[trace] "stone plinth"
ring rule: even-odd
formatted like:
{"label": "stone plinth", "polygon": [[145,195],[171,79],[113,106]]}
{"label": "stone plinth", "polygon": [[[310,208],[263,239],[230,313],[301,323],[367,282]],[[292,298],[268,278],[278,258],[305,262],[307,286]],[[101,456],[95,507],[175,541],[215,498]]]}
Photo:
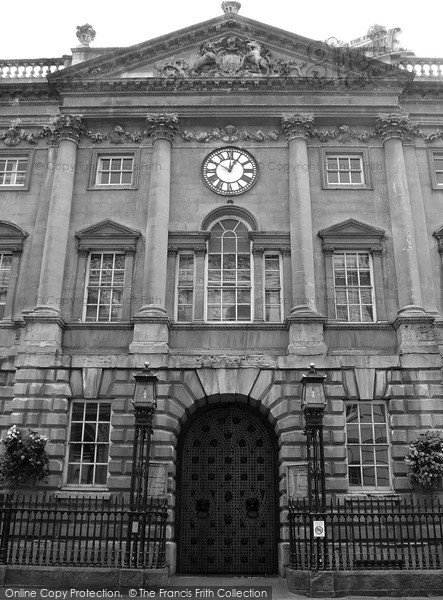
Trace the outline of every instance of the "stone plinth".
{"label": "stone plinth", "polygon": [[405,316],[399,315],[393,325],[397,332],[398,350],[400,354],[423,353],[429,354],[434,354],[438,353],[438,345],[434,331],[433,324],[435,317],[431,315],[422,315],[418,314],[415,316]]}
{"label": "stone plinth", "polygon": [[153,318],[149,319],[141,317],[134,319],[134,329],[133,340],[129,347],[130,354],[161,354],[168,353],[169,349],[169,333],[170,323],[168,317],[158,318]]}
{"label": "stone plinth", "polygon": [[288,354],[311,355],[321,355],[327,353],[327,347],[324,341],[323,326],[326,321],[325,317],[319,314],[304,313],[292,314],[288,317],[287,322],[289,334]]}

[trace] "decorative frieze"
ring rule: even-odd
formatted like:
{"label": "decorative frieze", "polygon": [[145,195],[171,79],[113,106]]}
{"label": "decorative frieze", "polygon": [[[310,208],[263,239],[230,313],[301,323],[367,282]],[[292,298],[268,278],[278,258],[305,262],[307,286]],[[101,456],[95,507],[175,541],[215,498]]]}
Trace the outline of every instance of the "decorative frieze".
{"label": "decorative frieze", "polygon": [[366,142],[373,138],[377,136],[376,130],[368,131],[359,131],[352,129],[349,125],[344,124],[337,126],[335,130],[324,130],[314,129],[312,132],[312,136],[317,138],[322,142],[327,142],[334,139],[337,143],[347,144],[351,143],[355,140],[362,142]]}
{"label": "decorative frieze", "polygon": [[391,113],[387,114],[383,113],[378,115],[375,128],[378,134],[381,135],[383,142],[392,138],[398,138],[405,142],[411,141],[416,137],[422,136],[422,132],[418,129],[418,125],[409,120],[409,115],[402,113]]}
{"label": "decorative frieze", "polygon": [[17,125],[14,121],[10,126],[6,133],[0,134],[0,140],[3,140],[4,144],[8,146],[14,146],[18,145],[22,140],[26,141],[30,144],[37,144],[38,140],[43,136],[41,131],[35,134],[33,133],[27,133],[24,129],[18,130]]}
{"label": "decorative frieze", "polygon": [[173,142],[179,127],[178,113],[165,113],[159,114],[151,113],[146,116],[146,121],[148,125],[146,134],[151,137],[153,141],[157,139],[166,139]]}
{"label": "decorative frieze", "polygon": [[294,138],[300,137],[307,140],[311,137],[313,130],[314,118],[314,114],[310,113],[283,113],[281,123],[284,132],[288,141]]}
{"label": "decorative frieze", "polygon": [[266,140],[276,140],[280,137],[281,133],[279,130],[274,130],[267,132],[260,130],[253,132],[238,129],[233,125],[228,125],[223,128],[215,128],[210,131],[204,131],[202,130],[194,132],[187,130],[183,130],[183,132],[179,132],[179,134],[184,141],[196,141],[200,143],[204,143],[214,140],[219,140],[227,143],[231,143],[239,141],[249,140],[258,142],[262,142]]}

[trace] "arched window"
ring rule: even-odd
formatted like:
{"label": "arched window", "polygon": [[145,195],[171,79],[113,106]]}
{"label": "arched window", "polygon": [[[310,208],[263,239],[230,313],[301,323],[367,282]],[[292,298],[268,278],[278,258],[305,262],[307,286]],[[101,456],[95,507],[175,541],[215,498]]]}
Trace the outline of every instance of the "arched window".
{"label": "arched window", "polygon": [[241,221],[235,218],[222,218],[211,227],[208,245],[207,269],[206,320],[213,322],[243,322],[252,320],[252,309],[251,244],[248,227]]}

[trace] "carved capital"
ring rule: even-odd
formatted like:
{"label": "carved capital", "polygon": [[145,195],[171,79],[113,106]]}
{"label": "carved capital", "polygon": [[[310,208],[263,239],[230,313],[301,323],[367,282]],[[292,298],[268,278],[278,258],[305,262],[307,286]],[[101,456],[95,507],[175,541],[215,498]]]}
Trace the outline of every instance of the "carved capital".
{"label": "carved capital", "polygon": [[322,247],[323,253],[326,255],[332,256],[334,254],[334,250],[335,250],[334,246],[328,245],[323,244]]}
{"label": "carved capital", "polygon": [[314,122],[314,114],[310,113],[283,113],[281,121],[282,127],[288,142],[294,138],[300,137],[308,140],[312,133]]}
{"label": "carved capital", "polygon": [[172,143],[179,127],[178,113],[163,113],[161,114],[148,114],[146,118],[147,124],[147,134],[151,137],[154,142],[157,139],[167,139]]}
{"label": "carved capital", "polygon": [[401,139],[402,143],[412,140],[414,137],[422,135],[417,124],[409,121],[409,115],[396,113],[391,113],[389,114],[379,114],[376,120],[375,127],[378,134],[381,135],[383,142],[386,142],[388,139],[395,138]]}
{"label": "carved capital", "polygon": [[54,126],[52,132],[53,136],[57,142],[63,139],[69,139],[77,143],[79,142],[81,135],[85,135],[87,131],[82,115],[73,115],[63,114],[54,122]]}
{"label": "carved capital", "polygon": [[198,245],[193,248],[196,255],[197,256],[202,256],[206,255],[207,249],[206,245]]}
{"label": "carved capital", "polygon": [[261,257],[262,257],[265,251],[265,248],[261,246],[254,246],[252,251],[254,256]]}
{"label": "carved capital", "polygon": [[177,256],[178,252],[178,248],[170,246],[169,245],[167,251],[169,256]]}
{"label": "carved capital", "polygon": [[381,256],[382,252],[382,248],[381,246],[379,247],[374,247],[370,248],[369,252],[371,255],[373,257],[377,256]]}
{"label": "carved capital", "polygon": [[290,246],[284,246],[280,248],[280,251],[283,257],[286,256],[290,256],[291,254],[291,250]]}

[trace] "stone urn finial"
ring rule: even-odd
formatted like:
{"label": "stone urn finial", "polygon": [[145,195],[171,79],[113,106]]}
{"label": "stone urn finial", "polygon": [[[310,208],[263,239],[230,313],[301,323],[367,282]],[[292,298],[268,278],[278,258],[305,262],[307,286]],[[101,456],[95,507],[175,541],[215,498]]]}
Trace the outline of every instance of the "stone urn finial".
{"label": "stone urn finial", "polygon": [[221,7],[225,14],[234,13],[238,13],[241,7],[241,3],[237,1],[223,1]]}
{"label": "stone urn finial", "polygon": [[90,43],[95,40],[96,32],[90,24],[86,24],[81,26],[77,26],[77,30],[76,35],[82,46],[89,47]]}

